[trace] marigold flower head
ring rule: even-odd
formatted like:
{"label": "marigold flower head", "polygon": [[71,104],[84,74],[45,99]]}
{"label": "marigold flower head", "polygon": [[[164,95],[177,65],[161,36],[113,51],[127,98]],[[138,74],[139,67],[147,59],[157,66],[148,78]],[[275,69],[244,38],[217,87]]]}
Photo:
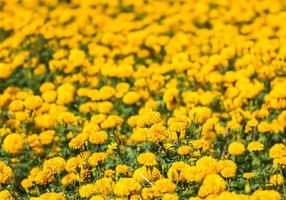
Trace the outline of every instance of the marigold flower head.
{"label": "marigold flower head", "polygon": [[67,186],[75,182],[77,177],[78,176],[74,173],[70,173],[68,174],[63,177],[62,176],[61,183],[63,186]]}
{"label": "marigold flower head", "polygon": [[42,98],[38,96],[29,96],[29,97],[25,99],[24,104],[27,109],[32,110],[39,108],[42,104],[43,102]]}
{"label": "marigold flower head", "polygon": [[278,159],[284,157],[286,157],[286,146],[284,144],[280,143],[273,145],[270,149],[269,153],[269,157],[274,159]]}
{"label": "marigold flower head", "polygon": [[185,145],[184,146],[180,146],[177,151],[178,151],[178,154],[183,155],[188,155],[193,151],[192,147]]}
{"label": "marigold flower head", "polygon": [[205,156],[196,161],[196,167],[202,172],[204,176],[211,174],[217,173],[217,161],[216,159],[209,156]]}
{"label": "marigold flower head", "polygon": [[3,142],[2,147],[4,150],[5,151],[10,154],[16,154],[21,153],[24,149],[24,137],[20,134],[16,133],[12,133],[5,137],[4,141]]}
{"label": "marigold flower head", "polygon": [[50,192],[42,194],[40,197],[33,198],[32,196],[31,200],[47,200],[51,199],[62,200],[66,200],[65,194],[62,192],[58,193],[54,192]]}
{"label": "marigold flower head", "polygon": [[46,145],[48,145],[52,143],[54,139],[55,133],[55,131],[53,130],[47,130],[49,131],[44,131],[40,133],[39,138],[39,139],[41,143],[41,144]]}
{"label": "marigold flower head", "polygon": [[129,170],[127,165],[125,165],[119,164],[121,165],[117,165],[115,170],[117,174],[127,174]]}
{"label": "marigold flower head", "polygon": [[96,166],[102,162],[107,158],[107,156],[105,152],[95,152],[97,153],[93,153],[88,159],[88,163],[93,166]]}
{"label": "marigold flower head", "polygon": [[263,150],[264,149],[264,145],[261,143],[257,141],[255,141],[250,143],[249,143],[247,147],[248,151],[252,152],[256,152],[257,151],[258,152]]}
{"label": "marigold flower head", "polygon": [[21,186],[26,190],[27,190],[32,187],[33,187],[33,182],[32,181],[34,180],[27,179],[23,179],[21,182]]}
{"label": "marigold flower head", "polygon": [[52,170],[46,169],[45,169],[41,171],[35,176],[34,180],[36,184],[41,185],[45,185],[54,181],[55,179],[55,174]]}
{"label": "marigold flower head", "polygon": [[270,199],[273,200],[281,200],[281,196],[278,191],[272,190],[256,190],[251,196],[251,200],[259,199],[264,200]]}
{"label": "marigold flower head", "polygon": [[166,141],[168,137],[168,133],[166,128],[163,124],[159,123],[160,124],[156,124],[152,125],[152,126],[149,130],[148,135],[148,139],[153,142],[161,142]]}
{"label": "marigold flower head", "polygon": [[7,200],[14,200],[13,196],[11,194],[8,190],[4,190],[0,191],[0,199]]}
{"label": "marigold flower head", "polygon": [[93,196],[89,199],[92,200],[105,200],[105,198],[104,197],[100,195],[95,195],[97,196]]}
{"label": "marigold flower head", "polygon": [[169,169],[167,174],[169,179],[173,180],[174,182],[179,181],[185,182],[188,181],[188,175],[191,171],[191,167],[187,164],[183,162],[173,162],[171,167]]}
{"label": "marigold flower head", "polygon": [[105,143],[106,139],[107,141],[108,135],[105,131],[96,131],[98,132],[94,132],[89,135],[89,139],[90,143],[95,144],[101,144]]}
{"label": "marigold flower head", "polygon": [[0,184],[4,184],[8,182],[13,176],[13,173],[12,169],[8,166],[2,161],[0,161]]}
{"label": "marigold flower head", "polygon": [[137,103],[140,99],[141,98],[140,94],[136,93],[138,92],[129,91],[131,92],[127,92],[124,96],[123,98],[123,102],[128,105],[131,105]]}
{"label": "marigold flower head", "polygon": [[175,191],[176,187],[176,186],[172,181],[171,179],[166,179],[165,178],[157,180],[153,186],[152,187],[153,193],[155,197],[157,197],[163,194],[169,193],[173,193]]}
{"label": "marigold flower head", "polygon": [[238,142],[232,142],[228,147],[228,152],[232,155],[236,156],[241,155],[245,152],[245,147],[242,143]]}
{"label": "marigold flower head", "polygon": [[225,178],[227,178],[234,177],[236,173],[237,167],[236,163],[231,160],[220,160],[219,162],[218,160],[217,168],[221,175]]}
{"label": "marigold flower head", "polygon": [[148,152],[144,153],[139,154],[139,156],[137,158],[138,162],[143,165],[148,166],[153,166],[157,165],[157,160],[156,156],[152,153],[151,152]]}
{"label": "marigold flower head", "polygon": [[126,197],[135,194],[139,193],[141,191],[141,187],[140,185],[135,179],[131,178],[121,178],[115,185],[114,190],[114,194],[119,197]]}
{"label": "marigold flower head", "polygon": [[56,174],[56,173],[60,173],[60,172],[64,171],[66,165],[66,161],[63,158],[59,157],[56,157],[49,159],[45,161],[44,160],[43,168],[44,170],[47,169]]}
{"label": "marigold flower head", "polygon": [[96,189],[97,193],[101,194],[102,196],[106,196],[111,193],[113,192],[114,187],[114,183],[112,179],[110,178],[102,178],[98,180],[97,180],[95,184]]}
{"label": "marigold flower head", "polygon": [[96,186],[94,185],[96,184],[85,184],[87,185],[82,185],[79,189],[79,194],[81,198],[88,198],[92,196],[97,190]]}
{"label": "marigold flower head", "polygon": [[223,178],[216,174],[209,174],[211,175],[207,175],[203,181],[203,183],[199,190],[198,194],[200,197],[204,197],[209,195],[212,194],[218,194],[224,191],[225,191],[226,187],[226,183]]}
{"label": "marigold flower head", "polygon": [[162,200],[179,200],[179,196],[176,194],[165,194],[162,196]]}

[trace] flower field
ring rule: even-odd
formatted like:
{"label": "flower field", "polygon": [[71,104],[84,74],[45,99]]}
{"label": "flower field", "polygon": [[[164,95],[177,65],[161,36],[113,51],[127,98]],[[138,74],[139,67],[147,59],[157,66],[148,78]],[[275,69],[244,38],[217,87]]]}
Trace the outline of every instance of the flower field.
{"label": "flower field", "polygon": [[286,199],[286,100],[286,0],[60,0],[0,0],[0,200],[201,200],[281,200]]}

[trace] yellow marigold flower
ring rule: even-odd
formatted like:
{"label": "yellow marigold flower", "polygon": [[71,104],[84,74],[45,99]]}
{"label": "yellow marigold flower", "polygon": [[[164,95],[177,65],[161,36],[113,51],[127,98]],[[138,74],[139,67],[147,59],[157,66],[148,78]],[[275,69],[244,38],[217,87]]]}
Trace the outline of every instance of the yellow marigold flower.
{"label": "yellow marigold flower", "polygon": [[159,170],[155,167],[151,168],[148,168],[145,166],[142,167],[135,170],[132,177],[140,183],[150,183],[157,180],[161,178],[161,174]]}
{"label": "yellow marigold flower", "polygon": [[4,79],[9,78],[13,71],[13,69],[11,65],[9,64],[8,64],[1,62],[0,65],[0,79]]}
{"label": "yellow marigold flower", "polygon": [[100,195],[97,195],[92,197],[91,196],[90,200],[105,200],[105,198],[104,197]]}
{"label": "yellow marigold flower", "polygon": [[54,139],[55,133],[55,131],[53,130],[46,130],[48,131],[44,131],[40,133],[39,138],[40,141],[42,145],[48,145],[52,143]]}
{"label": "yellow marigold flower", "polygon": [[245,147],[242,143],[238,142],[232,142],[228,147],[228,152],[232,155],[236,156],[241,155],[245,152]]}
{"label": "yellow marigold flower", "polygon": [[0,160],[0,184],[4,184],[8,182],[13,176],[13,172],[11,168],[4,163],[4,162]]}
{"label": "yellow marigold flower", "polygon": [[286,156],[286,146],[284,144],[280,143],[278,144],[276,144],[271,147],[269,153],[269,157],[274,159],[278,159]]}
{"label": "yellow marigold flower", "polygon": [[114,194],[119,197],[125,197],[139,193],[141,191],[141,187],[140,185],[135,179],[131,178],[121,178],[115,185],[114,190]]}
{"label": "yellow marigold flower", "polygon": [[275,185],[282,185],[284,182],[284,177],[280,174],[276,174],[272,176],[271,175],[269,182],[270,184]]}
{"label": "yellow marigold flower", "polygon": [[65,83],[63,84],[57,88],[57,103],[61,105],[63,104],[67,104],[72,102],[74,99],[74,97],[75,89],[73,85],[69,83]]}
{"label": "yellow marigold flower", "polygon": [[[76,66],[82,65],[83,64],[85,59],[85,55],[84,51],[83,51],[79,49],[74,48],[70,50],[69,56],[68,58],[71,63],[71,65]],[[58,57],[57,54],[56,57]]]}
{"label": "yellow marigold flower", "polygon": [[138,92],[131,91],[129,92],[127,92],[124,96],[123,98],[123,102],[128,105],[131,105],[137,103],[140,99],[141,98],[140,94],[136,93]]}
{"label": "yellow marigold flower", "polygon": [[95,167],[96,166],[100,163],[104,161],[107,157],[107,154],[104,152],[96,152],[92,154],[88,159],[89,164]]}
{"label": "yellow marigold flower", "polygon": [[54,83],[50,82],[47,82],[43,83],[40,87],[40,92],[42,93],[46,91],[52,91],[56,88],[55,87]]}
{"label": "yellow marigold flower", "polygon": [[99,98],[102,100],[107,100],[111,98],[115,95],[115,89],[113,87],[109,86],[102,86],[104,87],[100,88],[99,93]]}
{"label": "yellow marigold flower", "polygon": [[236,163],[231,160],[219,160],[217,164],[217,168],[221,175],[225,178],[227,178],[234,177],[236,173],[237,167]]}
{"label": "yellow marigold flower", "polygon": [[175,182],[180,181],[184,182],[188,181],[188,175],[191,171],[191,166],[181,161],[177,162],[173,162],[170,168],[169,169],[167,174],[169,179],[173,180]]}
{"label": "yellow marigold flower", "polygon": [[81,133],[79,134],[73,138],[72,139],[69,143],[70,144],[68,144],[71,149],[77,149],[81,148],[88,139],[88,135],[84,133]]}
{"label": "yellow marigold flower", "polygon": [[34,180],[36,184],[41,185],[45,185],[54,181],[55,179],[55,173],[52,171],[48,169],[45,169],[41,171],[36,175]]}
{"label": "yellow marigold flower", "polygon": [[76,122],[77,121],[77,117],[71,112],[63,112],[59,114],[57,119],[58,121],[59,122],[65,124],[71,124]]}
{"label": "yellow marigold flower", "polygon": [[218,194],[224,191],[225,191],[226,187],[226,183],[223,178],[216,174],[209,174],[211,175],[207,175],[203,181],[203,183],[199,190],[198,195],[200,197],[205,197],[211,194],[217,195]]}
{"label": "yellow marigold flower", "polygon": [[138,128],[134,128],[133,131],[133,132],[128,141],[128,142],[133,143],[145,142],[147,141],[148,131],[149,131],[148,128],[144,128],[136,127]]}
{"label": "yellow marigold flower", "polygon": [[53,125],[54,127],[56,120],[51,116],[53,115],[47,114],[42,114],[44,115],[39,115],[34,118],[36,127],[39,128],[45,128],[50,129],[48,128],[53,128]]}
{"label": "yellow marigold flower", "polygon": [[149,188],[145,187],[144,189],[143,187],[141,194],[144,200],[155,198],[154,197],[152,188]]}
{"label": "yellow marigold flower", "polygon": [[250,179],[254,177],[255,176],[254,173],[250,172],[245,172],[247,173],[243,173],[243,178],[248,179]]}
{"label": "yellow marigold flower", "polygon": [[252,119],[251,119],[247,122],[246,126],[251,127],[256,127],[258,125],[258,121],[254,118]]}
{"label": "yellow marigold flower", "polygon": [[103,102],[98,103],[98,109],[99,113],[109,113],[113,107],[113,104],[111,102],[107,101]]}
{"label": "yellow marigold flower", "polygon": [[31,179],[36,177],[37,175],[41,170],[39,167],[33,167],[30,172],[29,178],[31,178]]}
{"label": "yellow marigold flower", "polygon": [[112,179],[110,178],[102,178],[98,180],[97,180],[95,184],[96,190],[96,192],[103,196],[107,196],[109,194],[113,192],[114,186],[115,185]]}
{"label": "yellow marigold flower", "polygon": [[217,195],[214,195],[214,199],[217,200],[222,200],[220,199],[227,200],[229,199],[230,200],[234,199],[237,200],[248,200],[249,198],[249,196],[248,195],[238,194],[234,193],[236,192],[231,192],[225,191],[223,192],[216,196]]}
{"label": "yellow marigold flower", "polygon": [[204,122],[209,118],[210,118],[212,112],[210,108],[209,107],[205,107],[199,106],[194,108],[189,111],[189,115],[192,120],[193,121],[200,124]]}
{"label": "yellow marigold flower", "polygon": [[2,127],[4,128],[0,128],[0,135],[1,137],[5,137],[7,135],[11,133],[11,129],[10,128],[6,128]]}
{"label": "yellow marigold flower", "polygon": [[129,169],[127,165],[124,165],[120,164],[116,166],[115,170],[117,174],[127,174],[129,171]]}
{"label": "yellow marigold flower", "polygon": [[12,196],[8,190],[4,190],[0,191],[0,199],[7,200],[14,200],[13,196]]}
{"label": "yellow marigold flower", "polygon": [[156,123],[159,123],[161,120],[160,113],[155,111],[152,111],[139,115],[136,121],[136,122],[138,126],[144,128],[142,127],[150,126]]}
{"label": "yellow marigold flower", "polygon": [[98,115],[93,115],[91,118],[90,122],[94,124],[99,124],[103,122],[106,118],[106,115],[104,114],[96,114]]}
{"label": "yellow marigold flower", "polygon": [[54,174],[59,173],[63,171],[64,171],[66,165],[66,161],[63,158],[59,157],[55,157],[44,161],[43,168],[44,170],[47,169],[54,173]]}
{"label": "yellow marigold flower", "polygon": [[42,105],[43,101],[41,97],[37,96],[30,96],[26,98],[24,102],[25,107],[30,110],[33,110],[38,108]]}
{"label": "yellow marigold flower", "polygon": [[190,142],[190,146],[198,150],[202,150],[206,151],[210,149],[211,143],[205,139],[196,139],[198,140],[193,140]]}
{"label": "yellow marigold flower", "polygon": [[101,123],[101,128],[105,129],[109,128],[113,128],[119,125],[123,122],[123,119],[119,116],[115,115],[111,115],[109,116],[108,116],[106,120]]}
{"label": "yellow marigold flower", "polygon": [[261,143],[257,141],[255,141],[250,143],[249,143],[247,147],[248,151],[252,152],[257,151],[262,151],[264,149],[264,145]]}
{"label": "yellow marigold flower", "polygon": [[165,194],[162,196],[162,200],[179,200],[179,196],[176,194]]}
{"label": "yellow marigold flower", "polygon": [[24,108],[24,104],[22,100],[16,100],[12,101],[9,105],[9,111],[15,112],[16,111],[22,111]]}
{"label": "yellow marigold flower", "polygon": [[107,170],[105,170],[104,173],[104,177],[112,178],[113,177],[115,172],[113,171],[115,170],[109,169]]}
{"label": "yellow marigold flower", "polygon": [[193,151],[192,147],[185,145],[184,146],[180,146],[177,151],[179,153],[177,154],[183,155],[187,155],[191,154],[192,150]]}
{"label": "yellow marigold flower", "polygon": [[98,132],[94,132],[89,135],[89,142],[93,144],[101,144],[105,143],[108,138],[108,134],[104,131],[96,131]]}
{"label": "yellow marigold flower", "polygon": [[25,179],[21,181],[21,186],[26,190],[27,190],[32,187],[33,187],[33,181],[29,179]]}
{"label": "yellow marigold flower", "polygon": [[209,156],[205,156],[196,161],[196,166],[199,170],[200,169],[204,176],[211,174],[217,173],[217,160]]}
{"label": "yellow marigold flower", "polygon": [[170,118],[168,121],[168,125],[170,130],[176,132],[176,133],[180,133],[185,130],[188,124],[189,124],[188,119],[186,116],[187,119],[185,119],[182,117],[178,117],[176,118]]}
{"label": "yellow marigold flower", "polygon": [[47,91],[43,92],[41,96],[44,101],[48,103],[52,103],[56,101],[57,97],[57,92],[53,90],[49,91]]}
{"label": "yellow marigold flower", "polygon": [[5,151],[10,154],[17,154],[21,153],[24,149],[24,139],[22,135],[17,133],[12,133],[5,137],[4,141],[3,142],[2,147],[4,150]]}
{"label": "yellow marigold flower", "polygon": [[280,157],[282,158],[277,158],[273,160],[273,168],[277,169],[282,166],[283,167],[285,167],[286,165],[286,157]]}
{"label": "yellow marigold flower", "polygon": [[63,186],[67,186],[74,183],[76,181],[77,175],[74,173],[70,173],[66,175],[61,179],[61,183]]}
{"label": "yellow marigold flower", "polygon": [[157,160],[156,156],[152,153],[151,152],[148,152],[144,153],[139,154],[138,158],[137,156],[138,163],[146,166],[153,166],[157,165]]}
{"label": "yellow marigold flower", "polygon": [[157,180],[153,186],[152,185],[153,195],[156,197],[158,197],[164,194],[168,193],[172,193],[174,192],[176,188],[176,184],[173,183],[171,179],[166,179],[165,178]]}
{"label": "yellow marigold flower", "polygon": [[41,145],[39,136],[36,134],[30,134],[32,135],[28,135],[27,140],[29,144],[29,146],[33,148],[40,147]]}
{"label": "yellow marigold flower", "polygon": [[122,98],[125,93],[128,92],[128,91],[130,87],[131,86],[127,83],[123,82],[122,83],[118,83],[116,86],[116,92],[115,96],[118,98]]}
{"label": "yellow marigold flower", "polygon": [[62,192],[58,193],[54,192],[51,192],[43,194],[39,197],[35,198],[32,197],[31,200],[48,200],[52,199],[59,200],[66,200],[65,194]]}
{"label": "yellow marigold flower", "polygon": [[153,126],[149,129],[148,136],[148,140],[154,142],[162,142],[167,140],[168,136],[167,130],[165,126],[163,124],[159,123],[157,124],[151,125]]}
{"label": "yellow marigold flower", "polygon": [[85,122],[84,128],[83,126],[82,132],[88,135],[88,136],[95,132],[98,132],[100,130],[100,126],[99,128],[98,124],[94,124],[90,122],[86,123]]}
{"label": "yellow marigold flower", "polygon": [[281,200],[281,196],[277,191],[273,190],[257,190],[251,195],[250,200],[258,200],[256,199],[263,200]]}
{"label": "yellow marigold flower", "polygon": [[79,189],[79,194],[81,198],[88,198],[92,196],[97,190],[96,186],[94,185],[96,184],[85,184],[87,185],[82,185]]}

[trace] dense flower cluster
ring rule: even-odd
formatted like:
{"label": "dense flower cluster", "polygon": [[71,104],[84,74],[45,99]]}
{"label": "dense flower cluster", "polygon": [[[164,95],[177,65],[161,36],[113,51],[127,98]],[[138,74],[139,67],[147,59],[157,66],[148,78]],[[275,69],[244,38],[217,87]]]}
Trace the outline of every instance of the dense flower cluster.
{"label": "dense flower cluster", "polygon": [[103,200],[107,199],[122,200],[232,200],[286,200],[285,176],[286,172],[286,45],[286,1],[280,0],[131,0],[0,0],[0,200],[69,200]]}

